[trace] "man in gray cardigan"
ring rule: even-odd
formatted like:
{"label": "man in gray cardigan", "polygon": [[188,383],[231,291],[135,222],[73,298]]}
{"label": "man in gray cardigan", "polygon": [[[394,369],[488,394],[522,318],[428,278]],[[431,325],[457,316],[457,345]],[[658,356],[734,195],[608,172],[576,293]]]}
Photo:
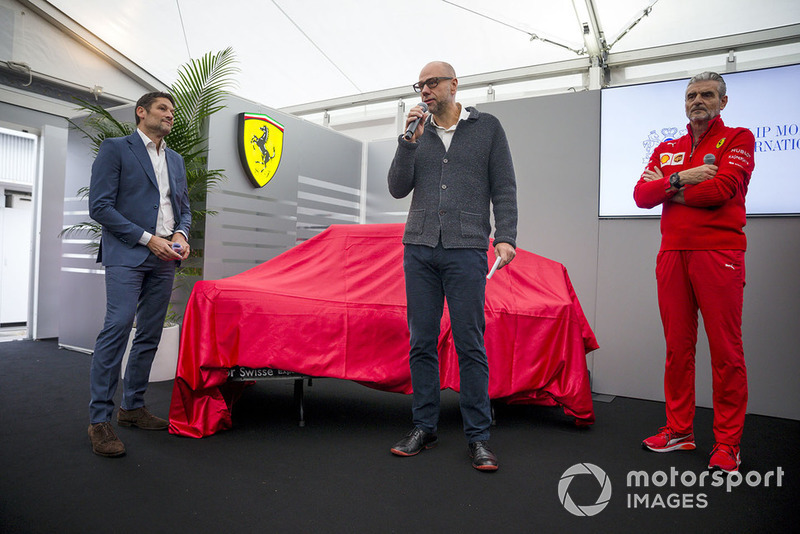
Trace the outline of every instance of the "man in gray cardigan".
{"label": "man in gray cardigan", "polygon": [[421,119],[409,140],[401,136],[388,176],[389,191],[397,199],[413,193],[404,236],[404,265],[410,338],[410,364],[413,392],[413,429],[390,450],[397,456],[411,456],[436,445],[440,398],[440,384],[437,345],[445,296],[448,304],[460,372],[460,407],[473,467],[482,471],[496,471],[498,466],[497,458],[488,446],[491,409],[488,391],[489,371],[484,342],[485,318],[484,309],[491,208],[494,212],[495,228],[494,251],[501,269],[515,257],[517,218],[516,181],[508,143],[503,128],[495,117],[472,108],[465,108],[455,100],[458,83],[453,67],[443,62],[432,62],[424,67],[414,88],[428,107],[427,114],[419,105],[408,112],[407,129],[415,120]]}

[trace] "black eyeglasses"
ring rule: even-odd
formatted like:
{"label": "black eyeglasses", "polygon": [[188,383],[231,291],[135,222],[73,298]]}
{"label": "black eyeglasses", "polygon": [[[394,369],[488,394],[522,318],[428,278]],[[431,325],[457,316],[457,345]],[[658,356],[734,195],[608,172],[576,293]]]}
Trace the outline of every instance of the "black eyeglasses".
{"label": "black eyeglasses", "polygon": [[418,82],[412,85],[415,92],[420,93],[423,88],[427,85],[431,89],[437,87],[440,81],[447,80],[452,80],[454,77],[433,77],[426,80]]}

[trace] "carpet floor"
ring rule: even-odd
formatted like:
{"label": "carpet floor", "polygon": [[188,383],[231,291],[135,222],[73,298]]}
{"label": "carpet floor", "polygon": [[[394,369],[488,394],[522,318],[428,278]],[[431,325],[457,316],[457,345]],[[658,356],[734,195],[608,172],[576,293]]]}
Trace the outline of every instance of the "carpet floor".
{"label": "carpet floor", "polygon": [[[89,355],[59,349],[55,340],[0,342],[0,533],[298,532],[309,533],[477,532],[500,533],[565,532],[791,532],[799,519],[800,457],[794,447],[800,437],[800,421],[747,415],[740,476],[711,476],[705,469],[713,442],[711,409],[698,409],[695,422],[697,450],[659,455],[642,449],[640,441],[664,423],[664,403],[617,397],[610,402],[595,402],[596,425],[580,430],[559,408],[497,405],[491,444],[501,463],[496,473],[481,473],[471,468],[455,392],[443,391],[438,447],[411,458],[394,457],[388,449],[410,429],[410,397],[373,390],[352,382],[317,378],[305,393],[306,427],[299,426],[291,381],[260,382],[248,388],[233,409],[234,428],[200,440],[129,428],[116,429],[129,452],[114,460],[93,455],[87,434]],[[146,398],[152,412],[167,417],[172,388],[170,381],[150,384]]]}

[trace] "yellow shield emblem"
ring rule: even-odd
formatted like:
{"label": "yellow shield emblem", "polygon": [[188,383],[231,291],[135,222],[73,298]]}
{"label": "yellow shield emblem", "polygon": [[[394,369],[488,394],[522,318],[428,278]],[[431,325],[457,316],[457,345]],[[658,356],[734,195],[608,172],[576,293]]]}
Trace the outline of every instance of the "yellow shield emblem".
{"label": "yellow shield emblem", "polygon": [[239,113],[238,128],[239,135],[238,148],[241,163],[246,174],[256,187],[263,187],[274,177],[281,159],[284,134],[284,126],[267,115],[252,113]]}

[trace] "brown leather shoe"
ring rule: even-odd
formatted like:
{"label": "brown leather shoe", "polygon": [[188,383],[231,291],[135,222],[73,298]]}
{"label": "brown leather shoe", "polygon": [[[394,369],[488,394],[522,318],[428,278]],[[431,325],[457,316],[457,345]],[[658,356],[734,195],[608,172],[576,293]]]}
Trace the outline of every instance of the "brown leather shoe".
{"label": "brown leather shoe", "polygon": [[154,416],[148,411],[146,407],[142,407],[137,409],[129,411],[120,408],[117,417],[118,424],[121,426],[134,426],[146,430],[164,430],[168,428],[169,424],[167,420]]}
{"label": "brown leather shoe", "polygon": [[90,424],[88,428],[88,432],[92,445],[92,449],[95,454],[107,457],[116,457],[124,455],[126,451],[124,445],[116,435],[110,422]]}

